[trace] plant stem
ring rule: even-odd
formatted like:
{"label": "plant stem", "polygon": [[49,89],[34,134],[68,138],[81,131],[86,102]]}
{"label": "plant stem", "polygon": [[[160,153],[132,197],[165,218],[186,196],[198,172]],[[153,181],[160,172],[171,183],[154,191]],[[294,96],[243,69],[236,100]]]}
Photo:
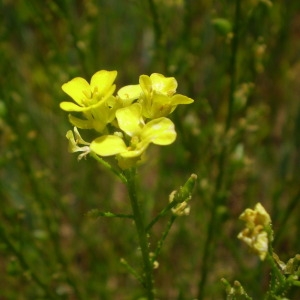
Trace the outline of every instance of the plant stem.
{"label": "plant stem", "polygon": [[142,276],[144,289],[145,288],[148,300],[154,300],[153,279],[153,270],[149,253],[149,248],[148,244],[147,233],[144,223],[144,221],[140,206],[139,207],[138,199],[136,191],[136,179],[135,181],[136,169],[131,169],[127,171],[126,170],[125,175],[127,179],[126,185],[130,199],[133,215],[134,220],[138,236],[138,240],[142,255],[143,265],[143,272]]}
{"label": "plant stem", "polygon": [[167,236],[176,218],[176,216],[174,215],[172,215],[163,233],[161,238],[158,243],[153,257],[153,261],[157,259],[158,255],[159,255],[163,244],[166,239]]}
{"label": "plant stem", "polygon": [[90,154],[91,158],[92,157],[97,161],[103,165],[104,167],[112,172],[118,177],[119,177],[122,182],[126,184],[127,179],[126,178],[119,170],[117,170],[114,168],[107,162],[96,154],[92,152]]}
{"label": "plant stem", "polygon": [[233,108],[234,102],[234,95],[236,87],[236,66],[237,56],[239,41],[240,19],[241,18],[240,14],[241,8],[241,0],[236,0],[235,9],[235,15],[233,32],[233,36],[231,46],[231,55],[229,65],[229,72],[231,80],[230,83],[229,97],[228,110],[225,130],[226,132],[230,129],[232,121]]}
{"label": "plant stem", "polygon": [[170,203],[156,215],[156,217],[146,226],[146,230],[148,233],[153,226],[159,219],[167,214],[171,209],[177,205],[178,205],[178,202],[174,201]]}
{"label": "plant stem", "polygon": [[[228,150],[228,146],[225,142],[219,156],[218,163],[218,174],[215,185],[214,193],[212,199],[211,218],[207,230],[206,239],[202,259],[201,278],[198,285],[198,295],[197,299],[201,300],[205,298],[205,287],[209,270],[209,269],[213,269],[212,263],[214,254],[213,243],[219,220],[218,215],[218,207],[224,203],[224,195],[222,194],[223,188],[225,164]],[[238,46],[239,43],[238,38],[239,33],[240,5],[241,0],[236,0],[235,7],[235,11],[233,35],[231,46],[231,55],[229,63],[229,73],[231,77],[228,106],[228,111],[225,126],[225,136],[231,127],[232,121],[232,116],[234,100],[234,93],[236,85],[236,65]]]}

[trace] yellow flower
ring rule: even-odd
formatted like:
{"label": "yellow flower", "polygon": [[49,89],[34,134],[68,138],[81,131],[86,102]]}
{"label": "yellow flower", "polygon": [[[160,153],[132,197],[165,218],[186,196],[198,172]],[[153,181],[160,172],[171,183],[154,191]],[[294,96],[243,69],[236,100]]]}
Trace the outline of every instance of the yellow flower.
{"label": "yellow flower", "polygon": [[256,227],[252,229],[248,228],[246,228],[241,232],[238,234],[238,238],[242,240],[244,242],[251,248],[253,252],[259,256],[261,260],[264,260],[268,251],[268,237],[267,232],[263,230],[263,227],[259,226]]}
{"label": "yellow flower", "polygon": [[[60,106],[63,110],[76,113],[78,115],[69,115],[69,121],[75,126],[74,133],[70,131],[66,134],[69,141],[69,151],[74,152],[82,151],[81,158],[91,151],[100,156],[116,156],[119,166],[124,169],[134,166],[140,161],[144,152],[151,143],[159,145],[168,145],[174,142],[176,138],[175,125],[166,116],[175,110],[178,104],[188,104],[194,102],[190,98],[176,93],[177,81],[172,77],[167,77],[154,72],[150,77],[141,74],[138,85],[129,85],[120,89],[115,97],[113,94],[116,88],[114,82],[118,72],[102,70],[94,74],[89,83],[81,77],[77,77],[62,85],[62,90],[72,98],[75,102],[61,102]],[[102,134],[90,144],[82,140],[76,128],[87,129],[94,129]],[[80,113],[84,118],[78,117]]]}
{"label": "yellow flower", "polygon": [[112,95],[115,89],[115,85],[113,83],[117,75],[117,71],[110,71],[102,70],[97,72],[92,76],[90,84],[84,79],[80,77],[77,77],[66,83],[62,87],[63,91],[69,95],[77,104],[69,102],[62,102],[60,105],[61,108],[66,111],[85,111],[94,106],[95,107],[102,100]]}
{"label": "yellow flower", "polygon": [[114,120],[115,116],[115,112],[121,105],[121,101],[112,95],[116,88],[113,83],[117,75],[117,71],[110,71],[102,70],[97,72],[92,76],[90,84],[84,78],[77,77],[66,83],[62,87],[63,91],[69,95],[77,103],[65,102],[60,103],[60,108],[66,111],[82,112],[86,119],[81,119],[69,114],[69,118],[70,122],[77,127],[83,129],[94,129],[100,132],[104,129],[106,125]]}
{"label": "yellow flower", "polygon": [[152,118],[152,119],[161,117],[166,116],[174,111],[179,104],[189,104],[193,102],[192,99],[180,94],[175,94],[177,87],[177,80],[173,77],[166,77],[161,74],[154,73],[149,76],[145,75],[141,75],[139,81],[142,91],[142,93],[139,101],[143,107],[143,116],[147,118]]}
{"label": "yellow flower", "polygon": [[261,260],[264,260],[268,252],[268,246],[270,238],[266,229],[267,226],[270,226],[271,220],[269,215],[261,204],[257,203],[254,210],[248,208],[240,215],[240,219],[244,221],[246,227],[243,231],[238,234],[238,238],[245,242],[253,251],[255,253],[259,256]]}
{"label": "yellow flower", "polygon": [[271,219],[269,215],[261,204],[262,203],[257,203],[255,206],[254,210],[247,208],[240,216],[240,220],[242,220],[246,222],[246,227],[252,228],[258,225],[267,226],[271,223]]}
{"label": "yellow flower", "polygon": [[177,87],[177,80],[173,77],[166,77],[161,74],[154,73],[149,76],[145,75],[141,75],[139,79],[139,85],[129,85],[122,88],[118,91],[118,96],[122,99],[123,103],[131,103],[135,100],[142,104],[142,113],[145,118],[153,119],[166,116],[173,112],[179,104],[189,104],[193,102],[192,99],[180,94],[175,94]]}
{"label": "yellow flower", "polygon": [[126,135],[124,138],[119,132],[114,135],[104,135],[95,139],[90,145],[91,151],[92,151],[101,156],[107,156],[118,155],[124,159],[132,160],[140,157],[149,145],[151,143],[159,145],[168,145],[174,142],[176,138],[176,134],[173,122],[166,118],[159,118],[151,121],[145,124],[145,123],[142,117],[142,106],[138,102],[131,105],[117,110],[116,115],[119,127]]}

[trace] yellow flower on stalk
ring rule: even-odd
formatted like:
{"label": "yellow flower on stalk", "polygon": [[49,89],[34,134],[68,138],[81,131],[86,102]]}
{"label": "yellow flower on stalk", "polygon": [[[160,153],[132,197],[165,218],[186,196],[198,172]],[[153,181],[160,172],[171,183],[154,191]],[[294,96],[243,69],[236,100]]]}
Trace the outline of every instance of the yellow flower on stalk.
{"label": "yellow flower on stalk", "polygon": [[242,220],[246,222],[246,227],[252,228],[259,225],[266,226],[267,226],[271,223],[271,219],[269,215],[261,204],[262,203],[257,203],[255,206],[254,210],[247,208],[240,216],[240,220]]}
{"label": "yellow flower on stalk", "polygon": [[117,155],[121,158],[123,167],[126,167],[126,163],[124,163],[124,159],[130,161],[139,159],[149,145],[151,143],[159,145],[168,145],[174,142],[176,138],[176,134],[173,122],[169,119],[164,117],[156,119],[146,123],[145,122],[142,116],[142,106],[138,102],[131,105],[117,110],[116,115],[116,120],[117,118],[119,128],[126,134],[124,137],[122,133],[117,133],[114,135],[104,135],[95,139],[90,146],[91,151],[95,152],[98,156],[108,156]]}
{"label": "yellow flower on stalk", "polygon": [[268,236],[266,231],[264,231],[262,226],[258,226],[252,229],[246,228],[241,232],[239,233],[238,238],[240,239],[244,242],[251,248],[253,252],[259,256],[261,260],[264,260],[268,251]]}
{"label": "yellow flower on stalk", "polygon": [[62,102],[60,105],[61,109],[68,111],[76,111],[80,112],[88,110],[91,107],[95,107],[98,103],[112,95],[115,89],[115,85],[113,83],[117,75],[117,71],[110,71],[102,70],[97,72],[93,75],[91,79],[90,84],[83,78],[77,77],[66,83],[62,85],[63,91],[69,95],[77,104],[69,102]]}
{"label": "yellow flower on stalk", "polygon": [[117,71],[111,71],[101,70],[94,74],[91,79],[90,84],[84,79],[80,77],[77,77],[62,85],[63,91],[69,95],[75,102],[61,102],[60,105],[61,109],[70,112],[81,112],[86,119],[81,119],[69,114],[69,118],[70,122],[77,127],[83,129],[94,129],[100,132],[104,129],[106,125],[114,120],[115,116],[115,112],[121,105],[120,100],[113,96],[116,87],[113,83],[117,75]]}
{"label": "yellow flower on stalk", "polygon": [[269,215],[261,204],[257,203],[254,210],[248,208],[240,215],[240,219],[244,221],[246,227],[243,231],[238,234],[238,238],[245,242],[253,251],[255,253],[259,256],[261,260],[264,260],[268,252],[269,240],[273,238],[268,235],[267,227],[271,225],[271,219]]}
{"label": "yellow flower on stalk", "polygon": [[195,101],[186,96],[179,94],[175,94],[177,87],[177,80],[173,77],[166,77],[163,75],[158,73],[154,73],[149,76],[145,75],[141,75],[139,79],[139,85],[132,85],[126,86],[122,88],[118,91],[118,95],[123,101],[128,102],[132,102],[138,98],[138,102],[142,104],[142,113],[145,118],[153,119],[167,116],[174,111],[179,104],[189,104]]}
{"label": "yellow flower on stalk", "polygon": [[189,104],[193,102],[192,99],[180,94],[175,94],[177,87],[177,80],[173,77],[165,77],[163,74],[154,73],[149,76],[145,75],[141,75],[139,81],[142,91],[143,92],[139,101],[143,107],[143,116],[152,119],[161,117],[166,116],[174,111],[179,104]]}

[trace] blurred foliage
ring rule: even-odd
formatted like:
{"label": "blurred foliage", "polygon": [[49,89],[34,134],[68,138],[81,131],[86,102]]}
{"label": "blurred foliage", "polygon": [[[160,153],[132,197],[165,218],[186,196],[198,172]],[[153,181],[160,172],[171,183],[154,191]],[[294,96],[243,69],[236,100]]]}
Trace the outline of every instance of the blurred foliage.
{"label": "blurred foliage", "polygon": [[[77,76],[88,78],[100,69],[118,70],[117,85],[135,84],[139,75],[156,72],[175,77],[179,84],[178,91],[196,100],[194,104],[176,110],[173,117],[179,137],[174,145],[159,150],[153,146],[149,151],[147,164],[140,168],[141,197],[147,204],[147,214],[152,215],[167,205],[170,192],[175,189],[192,173],[196,173],[199,179],[196,192],[191,202],[191,216],[180,218],[172,229],[159,259],[159,267],[155,272],[158,299],[191,299],[197,297],[203,270],[203,256],[212,210],[217,216],[209,248],[208,272],[205,282],[205,299],[219,299],[225,296],[220,278],[238,279],[254,299],[261,299],[268,282],[268,268],[246,249],[236,238],[241,226],[236,219],[243,210],[259,201],[266,207],[273,220],[276,253],[285,261],[299,252],[300,148],[300,1],[243,0],[237,19],[235,13],[236,1],[148,0],[61,0],[2,0],[1,4],[0,59],[2,74],[0,81],[0,191],[1,200],[0,223],[0,299],[137,299],[142,294],[137,284],[120,263],[120,257],[138,264],[134,227],[130,221],[122,219],[99,218],[95,221],[86,215],[92,208],[117,213],[130,213],[130,207],[122,184],[90,159],[79,161],[67,152],[66,130],[70,129],[65,112],[59,110],[59,102],[66,99],[60,87],[63,83]],[[234,69],[232,69],[232,28],[238,28],[238,40]],[[160,235],[164,224],[155,224],[151,240]],[[233,101],[231,122],[228,127],[228,105],[231,96]],[[291,290],[290,299],[299,299],[299,291]]]}

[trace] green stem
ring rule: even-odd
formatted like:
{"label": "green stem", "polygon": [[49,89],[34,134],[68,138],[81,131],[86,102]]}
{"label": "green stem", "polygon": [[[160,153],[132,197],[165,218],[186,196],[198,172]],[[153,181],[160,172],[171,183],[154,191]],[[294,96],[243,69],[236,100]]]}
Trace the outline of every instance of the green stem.
{"label": "green stem", "polygon": [[[220,154],[218,161],[218,166],[219,172],[216,181],[214,192],[211,213],[211,218],[207,228],[206,239],[202,259],[201,278],[198,285],[198,299],[200,300],[205,298],[205,288],[207,280],[208,272],[213,268],[212,265],[214,253],[213,244],[215,233],[217,230],[219,220],[218,215],[218,207],[224,203],[224,195],[222,195],[225,165],[228,149],[228,145],[225,143]],[[234,100],[234,94],[236,83],[236,65],[238,46],[239,42],[238,38],[239,34],[239,25],[241,5],[240,6],[241,0],[236,0],[235,5],[235,11],[233,35],[231,46],[231,55],[229,63],[229,73],[231,77],[229,95],[228,110],[225,127],[225,135],[227,134],[231,126]]]}
{"label": "green stem", "polygon": [[[285,285],[285,281],[286,281],[285,277],[282,273],[275,261],[271,254],[267,254],[267,259],[271,267],[272,278],[271,281],[271,289],[274,290],[279,287],[281,288]],[[271,251],[270,251],[271,253],[273,252]]]}
{"label": "green stem", "polygon": [[233,108],[234,102],[234,96],[236,85],[236,65],[239,40],[240,18],[241,18],[240,14],[241,8],[241,0],[236,0],[235,15],[234,25],[233,32],[233,36],[231,46],[231,55],[229,65],[229,72],[231,80],[230,83],[229,97],[228,110],[226,122],[226,132],[230,129],[232,121]]}
{"label": "green stem", "polygon": [[133,219],[133,215],[129,214],[121,214],[109,212],[104,212],[100,211],[97,209],[93,209],[89,211],[88,211],[86,215],[91,218],[96,219],[100,217],[115,218],[126,218]]}
{"label": "green stem", "polygon": [[[279,268],[273,256],[273,250],[271,242],[269,244],[269,251],[267,255],[266,259],[271,267],[271,277],[269,287],[269,291],[266,295],[265,299],[273,299],[273,295],[282,295],[287,291],[289,287],[289,283],[286,281],[286,277],[285,276]],[[268,234],[268,238],[270,238],[270,234]]]}
{"label": "green stem", "polygon": [[147,233],[144,223],[144,221],[140,206],[139,207],[138,199],[136,191],[136,182],[135,177],[136,173],[135,169],[131,169],[127,171],[126,170],[125,174],[127,181],[126,185],[130,199],[135,225],[137,232],[139,245],[141,250],[143,263],[143,272],[142,277],[143,281],[143,285],[146,291],[148,300],[154,300],[153,279],[153,270],[149,253],[149,248],[148,244]]}
{"label": "green stem", "polygon": [[107,162],[100,157],[96,154],[93,152],[91,152],[90,155],[92,157],[97,161],[103,165],[104,167],[112,172],[118,177],[119,177],[122,182],[126,184],[127,180],[125,176],[119,171],[114,168]]}
{"label": "green stem", "polygon": [[122,259],[121,257],[120,262],[127,270],[130,274],[132,274],[143,286],[143,279],[134,268],[130,266],[128,262],[123,258]]}
{"label": "green stem", "polygon": [[171,209],[177,205],[178,205],[178,202],[174,201],[170,203],[156,215],[154,219],[146,226],[146,230],[148,233],[153,226],[159,219],[167,214]]}
{"label": "green stem", "polygon": [[164,242],[165,241],[168,234],[176,218],[176,216],[172,215],[163,233],[161,238],[158,243],[153,257],[152,260],[155,261],[160,253],[162,246]]}

